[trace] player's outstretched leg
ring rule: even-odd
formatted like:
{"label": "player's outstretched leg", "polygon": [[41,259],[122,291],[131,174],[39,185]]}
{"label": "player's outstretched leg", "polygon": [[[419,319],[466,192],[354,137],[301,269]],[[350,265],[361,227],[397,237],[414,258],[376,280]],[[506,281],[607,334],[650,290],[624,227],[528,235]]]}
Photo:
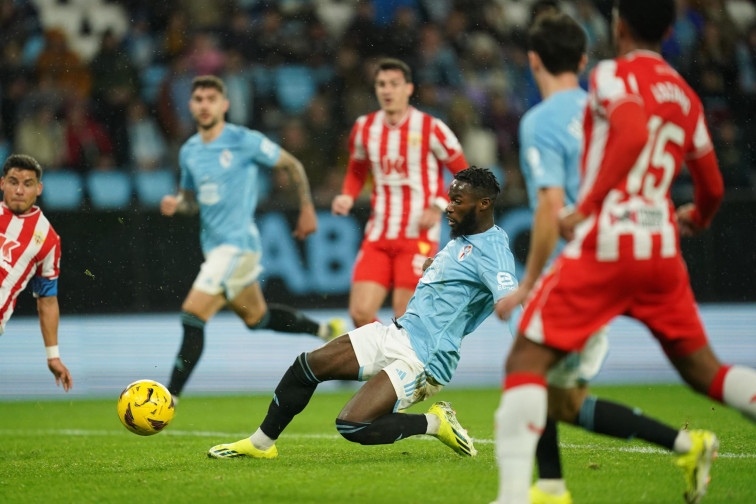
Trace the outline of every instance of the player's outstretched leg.
{"label": "player's outstretched leg", "polygon": [[716,435],[711,432],[703,430],[695,430],[690,432],[690,437],[692,441],[692,447],[689,453],[676,456],[676,463],[684,472],[687,487],[684,496],[687,504],[697,504],[705,494],[710,478],[709,474],[711,465],[717,454],[719,443]]}
{"label": "player's outstretched leg", "polygon": [[460,455],[473,457],[477,455],[477,451],[474,447],[472,438],[468,435],[467,430],[462,427],[456,417],[456,413],[451,407],[451,403],[442,401],[434,403],[427,413],[438,417],[440,422],[437,433],[433,435]]}
{"label": "player's outstretched leg", "polygon": [[208,456],[216,458],[231,458],[241,456],[249,456],[257,458],[275,458],[278,453],[274,443],[293,418],[305,408],[320,381],[314,376],[307,363],[307,353],[301,353],[284,375],[276,388],[274,397],[269,406],[268,412],[260,427],[252,436],[233,443],[214,446],[208,451]]}
{"label": "player's outstretched leg", "polygon": [[346,325],[343,319],[334,318],[325,323],[320,323],[312,319],[303,313],[288,306],[277,304],[269,304],[266,312],[258,323],[248,327],[253,330],[264,329],[268,329],[278,332],[311,334],[325,341],[329,341],[338,336],[346,333]]}

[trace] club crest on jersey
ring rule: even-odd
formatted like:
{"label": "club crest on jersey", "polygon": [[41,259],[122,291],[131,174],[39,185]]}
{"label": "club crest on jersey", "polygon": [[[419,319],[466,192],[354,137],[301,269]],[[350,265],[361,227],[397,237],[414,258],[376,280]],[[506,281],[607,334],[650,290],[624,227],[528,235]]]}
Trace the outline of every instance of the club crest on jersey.
{"label": "club crest on jersey", "polygon": [[471,244],[467,244],[469,245],[464,246],[460,252],[458,256],[458,261],[461,262],[465,260],[467,256],[471,253],[473,247]]}
{"label": "club crest on jersey", "polygon": [[224,149],[221,153],[219,157],[219,161],[222,167],[227,168],[229,168],[233,159],[233,154],[228,149]]}
{"label": "club crest on jersey", "polygon": [[408,145],[411,147],[417,147],[421,145],[422,141],[422,137],[421,133],[415,132],[410,132],[407,137]]}
{"label": "club crest on jersey", "polygon": [[35,230],[33,237],[34,243],[37,245],[43,244],[45,237],[41,231],[37,230]]}

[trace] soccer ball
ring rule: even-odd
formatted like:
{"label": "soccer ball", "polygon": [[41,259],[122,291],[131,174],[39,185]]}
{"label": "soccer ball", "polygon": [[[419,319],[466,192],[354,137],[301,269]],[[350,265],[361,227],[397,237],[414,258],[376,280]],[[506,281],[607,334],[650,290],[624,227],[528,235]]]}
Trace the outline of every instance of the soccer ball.
{"label": "soccer ball", "polygon": [[138,380],[128,385],[119,396],[117,403],[117,409],[119,418],[125,427],[133,433],[144,436],[156,434],[165,428],[170,422],[174,415],[174,403],[171,393],[160,383],[150,380]]}

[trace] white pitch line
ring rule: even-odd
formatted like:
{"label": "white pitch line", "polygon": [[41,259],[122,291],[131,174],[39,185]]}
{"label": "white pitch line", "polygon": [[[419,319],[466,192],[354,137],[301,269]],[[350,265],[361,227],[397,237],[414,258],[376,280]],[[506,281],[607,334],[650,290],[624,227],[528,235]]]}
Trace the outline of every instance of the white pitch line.
{"label": "white pitch line", "polygon": [[[127,431],[119,430],[52,429],[0,429],[0,435],[32,435],[91,436],[115,436],[128,435]],[[660,455],[669,455],[668,451],[659,448],[644,446],[628,446],[624,447],[604,446],[592,444],[559,443],[561,448],[578,450],[615,451],[630,453],[640,453]],[[186,437],[229,438],[238,438],[248,436],[249,432],[194,431],[193,431],[169,429],[160,434],[167,436]],[[285,434],[284,438],[297,439],[330,439],[334,440],[342,438],[337,434]],[[724,453],[719,451],[718,458],[741,459],[756,459],[756,453]],[[494,444],[494,439],[473,438],[474,442],[480,444]],[[430,436],[420,436],[415,439],[428,441],[434,439]]]}

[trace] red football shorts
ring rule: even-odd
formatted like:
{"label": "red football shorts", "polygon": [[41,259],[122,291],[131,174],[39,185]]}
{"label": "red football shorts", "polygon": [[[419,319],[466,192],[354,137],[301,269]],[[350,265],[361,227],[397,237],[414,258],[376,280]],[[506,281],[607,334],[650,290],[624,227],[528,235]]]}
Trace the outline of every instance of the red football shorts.
{"label": "red football shorts", "polygon": [[388,289],[397,288],[403,288],[414,290],[419,279],[422,275],[422,267],[427,257],[432,257],[437,251],[439,243],[413,239],[394,239],[373,241],[364,240],[355,262],[352,282],[376,282]]}
{"label": "red football shorts", "polygon": [[592,257],[575,259],[560,257],[550,272],[543,277],[525,308],[518,330],[531,340],[565,351],[579,351],[592,334],[618,315],[630,316],[645,324],[659,342],[669,357],[684,357],[708,343],[690,284],[687,269],[680,256],[672,258],[641,260],[622,260],[614,262],[601,262]]}

